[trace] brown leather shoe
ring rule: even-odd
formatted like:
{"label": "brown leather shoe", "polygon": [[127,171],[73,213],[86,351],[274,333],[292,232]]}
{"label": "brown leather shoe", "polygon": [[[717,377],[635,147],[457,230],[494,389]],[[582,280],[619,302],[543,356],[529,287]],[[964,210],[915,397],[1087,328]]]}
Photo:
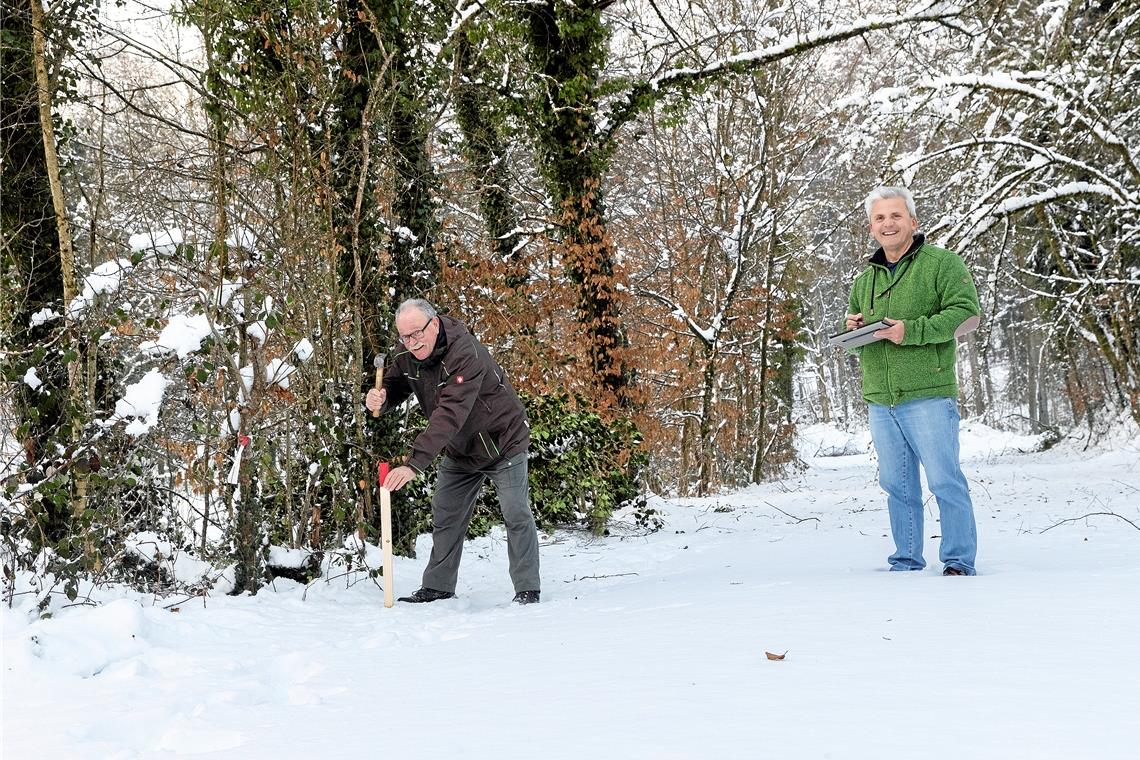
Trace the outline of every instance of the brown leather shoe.
{"label": "brown leather shoe", "polygon": [[965,576],[968,574],[961,569],[953,566],[946,566],[944,569],[942,574],[945,576]]}

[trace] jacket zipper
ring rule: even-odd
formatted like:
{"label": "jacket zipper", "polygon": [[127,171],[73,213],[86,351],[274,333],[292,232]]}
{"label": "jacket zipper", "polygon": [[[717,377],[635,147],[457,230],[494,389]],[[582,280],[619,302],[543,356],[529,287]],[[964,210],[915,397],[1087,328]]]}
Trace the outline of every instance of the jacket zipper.
{"label": "jacket zipper", "polygon": [[[886,370],[887,385],[890,396],[889,401],[889,406],[894,407],[895,395],[893,389],[892,375],[887,346],[884,346],[884,363]],[[887,311],[890,312],[890,307],[891,297],[893,293],[893,284],[886,292],[887,298]]]}
{"label": "jacket zipper", "polygon": [[[888,348],[884,344],[882,348],[884,355],[884,366],[889,399],[889,406],[894,407],[896,399],[892,379]],[[913,260],[906,263],[905,269],[896,276],[892,275],[894,279],[881,295],[886,295],[887,301],[885,313],[889,313],[893,289],[913,265]],[[877,275],[877,270],[873,268],[873,277],[871,293],[871,313],[874,317],[874,306]],[[914,251],[909,258],[916,256],[919,251]],[[871,265],[875,267],[880,265]]]}

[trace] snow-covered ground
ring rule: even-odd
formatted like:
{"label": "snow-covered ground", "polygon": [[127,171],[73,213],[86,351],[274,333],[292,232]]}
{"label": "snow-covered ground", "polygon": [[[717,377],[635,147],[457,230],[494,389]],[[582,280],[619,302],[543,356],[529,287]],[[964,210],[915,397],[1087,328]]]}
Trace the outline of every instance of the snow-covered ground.
{"label": "snow-covered ground", "polygon": [[[281,580],[255,597],[218,596],[166,608],[172,600],[101,591],[101,606],[64,607],[48,620],[33,620],[21,597],[3,613],[3,758],[310,758],[323,756],[425,758],[884,758],[889,756],[987,758],[1136,758],[1140,738],[1140,437],[1098,452],[1064,448],[1030,454],[1034,441],[967,425],[962,441],[981,534],[977,578],[941,577],[936,539],[927,541],[928,571],[906,575],[884,572],[891,545],[873,457],[865,453],[815,459],[799,477],[716,498],[659,501],[667,526],[651,536],[620,529],[607,539],[560,532],[543,539],[543,603],[528,608],[512,605],[501,532],[467,545],[457,600],[385,609],[376,584],[342,577],[305,587]],[[865,451],[866,438],[809,430],[804,450]],[[396,592],[415,590],[429,543],[423,537],[419,560],[396,559]],[[927,536],[937,535],[936,508],[930,504]]]}

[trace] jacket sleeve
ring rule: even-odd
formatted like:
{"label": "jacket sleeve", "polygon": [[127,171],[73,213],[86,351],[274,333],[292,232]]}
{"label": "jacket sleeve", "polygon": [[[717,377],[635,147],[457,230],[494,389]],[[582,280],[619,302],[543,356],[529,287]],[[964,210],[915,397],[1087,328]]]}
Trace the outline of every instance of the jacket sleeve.
{"label": "jacket sleeve", "polygon": [[956,255],[948,255],[941,262],[935,278],[936,295],[939,305],[939,311],[932,315],[904,320],[905,327],[903,345],[922,345],[948,342],[954,339],[956,329],[971,316],[980,316],[980,306],[977,291],[971,276],[963,261]]}
{"label": "jacket sleeve", "polygon": [[387,367],[382,381],[386,396],[385,404],[381,408],[382,413],[386,412],[399,406],[411,395],[412,390],[398,361],[394,361]]}
{"label": "jacket sleeve", "polygon": [[[862,312],[857,293],[859,286],[860,278],[856,278],[856,280],[852,283],[847,310],[847,314],[856,314]],[[859,355],[863,351],[864,346],[859,346],[845,349],[849,353]],[[838,328],[840,332],[846,331],[846,314],[844,317],[839,321]]]}
{"label": "jacket sleeve", "polygon": [[445,373],[437,404],[430,417],[426,428],[416,437],[407,463],[421,473],[426,470],[445,447],[456,438],[465,425],[479,395],[485,368],[471,338],[467,338],[444,358]]}

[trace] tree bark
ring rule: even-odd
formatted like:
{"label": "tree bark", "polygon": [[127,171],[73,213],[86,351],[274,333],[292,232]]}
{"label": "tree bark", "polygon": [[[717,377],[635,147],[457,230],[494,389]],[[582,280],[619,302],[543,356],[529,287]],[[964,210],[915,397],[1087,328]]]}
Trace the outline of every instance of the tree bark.
{"label": "tree bark", "polygon": [[[63,192],[52,112],[53,100],[53,90],[48,75],[45,55],[44,14],[41,0],[30,0],[31,6],[33,42],[33,62],[37,85],[40,122],[42,131],[47,173],[59,239],[60,262],[63,285],[63,296],[66,305],[78,294],[77,281],[74,265],[75,260],[69,222]],[[73,398],[79,389],[81,363],[73,361],[69,366],[69,376]]]}
{"label": "tree bark", "polygon": [[[74,248],[63,190],[53,118],[53,87],[47,72],[44,14],[41,0],[30,0],[33,41],[33,63],[37,85],[39,114],[44,146],[46,172],[50,188],[59,244],[60,269],[62,277],[64,308],[78,295]],[[66,335],[74,356],[67,364],[68,392],[72,412],[71,419],[60,420],[70,428],[70,438],[73,443],[80,437],[87,414],[86,363],[80,343],[75,338],[75,331],[69,330]],[[72,516],[78,516],[86,507],[86,499],[89,477],[84,474],[76,474],[71,500]],[[89,555],[93,549],[88,543],[86,551]],[[73,424],[78,417],[79,425]]]}
{"label": "tree bark", "polygon": [[602,180],[613,141],[598,143],[596,91],[606,58],[606,30],[602,20],[603,5],[576,0],[563,3],[547,0],[519,6],[528,52],[538,78],[538,91],[532,101],[540,167],[561,227],[561,257],[566,274],[577,290],[576,316],[585,333],[591,380],[599,403],[632,406],[633,376],[623,357],[627,341],[621,318],[621,296],[615,264],[616,249],[608,230]]}

